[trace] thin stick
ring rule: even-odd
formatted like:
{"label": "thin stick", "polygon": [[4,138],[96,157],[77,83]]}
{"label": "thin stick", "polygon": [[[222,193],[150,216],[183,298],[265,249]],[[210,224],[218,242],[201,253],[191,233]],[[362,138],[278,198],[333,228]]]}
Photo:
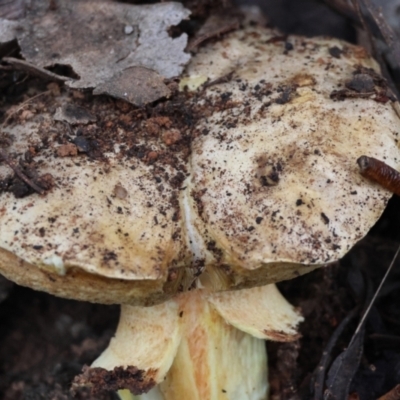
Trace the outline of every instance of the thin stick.
{"label": "thin stick", "polygon": [[392,269],[397,258],[400,252],[400,245],[399,245],[390,265],[380,283],[380,284],[377,289],[366,310],[357,327],[348,346],[348,348],[350,348],[355,339],[355,338],[360,331],[369,313],[385,282],[389,274]]}
{"label": "thin stick", "polygon": [[390,25],[386,21],[382,13],[381,7],[377,8],[370,0],[362,0],[369,13],[375,22],[383,38],[396,61],[397,66],[400,67],[400,45],[396,39],[396,35]]}
{"label": "thin stick", "polygon": [[43,189],[37,185],[24,174],[19,168],[16,164],[14,160],[10,159],[8,155],[4,150],[0,148],[0,156],[4,161],[14,172],[19,178],[35,191],[40,194],[44,194],[44,189]]}
{"label": "thin stick", "polygon": [[33,76],[36,76],[40,78],[61,83],[71,80],[71,78],[59,75],[40,67],[31,64],[23,60],[11,57],[3,57],[2,61],[6,62],[12,66],[13,68],[21,71]]}
{"label": "thin stick", "polygon": [[26,105],[33,100],[43,95],[50,93],[50,91],[46,91],[41,93],[40,93],[28,99],[22,103],[13,111],[12,111],[10,115],[8,115],[2,125],[6,125],[9,120],[17,113],[25,107],[25,105]]}

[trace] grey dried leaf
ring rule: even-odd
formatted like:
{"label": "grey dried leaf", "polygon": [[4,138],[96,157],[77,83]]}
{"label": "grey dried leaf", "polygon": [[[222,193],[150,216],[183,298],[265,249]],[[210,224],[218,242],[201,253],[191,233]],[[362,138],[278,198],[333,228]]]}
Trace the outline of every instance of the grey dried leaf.
{"label": "grey dried leaf", "polygon": [[328,377],[326,382],[327,386],[324,397],[325,400],[339,400],[347,398],[349,388],[352,380],[359,366],[363,352],[363,346],[365,329],[363,327],[348,348],[341,353],[334,361],[328,373]]}
{"label": "grey dried leaf", "polygon": [[17,21],[14,21],[6,19],[0,17],[0,46],[9,42],[10,42],[15,39],[16,35],[15,31],[18,26],[19,25]]}
{"label": "grey dried leaf", "polygon": [[25,16],[25,12],[26,4],[25,0],[0,0],[0,18],[11,20],[16,20]]}
{"label": "grey dried leaf", "polygon": [[343,319],[337,327],[334,332],[331,336],[323,352],[319,363],[315,370],[311,379],[314,390],[314,400],[321,400],[323,397],[324,384],[326,372],[329,365],[331,361],[332,353],[336,345],[339,338],[349,323],[357,314],[359,310],[359,307],[356,307]]}
{"label": "grey dried leaf", "polygon": [[165,85],[161,76],[152,70],[142,67],[131,67],[119,73],[104,83],[97,86],[97,87],[93,92],[93,94],[106,94],[129,102],[135,105],[140,106],[150,103],[160,98],[167,97],[171,95],[169,88]]}
{"label": "grey dried leaf", "polygon": [[[137,6],[113,2],[79,0],[72,2],[65,0],[59,0],[55,9],[42,8],[43,1],[38,1],[38,7],[29,13],[26,18],[18,22],[17,30],[8,25],[10,21],[0,20],[0,42],[8,41],[16,37],[20,46],[22,55],[27,62],[40,68],[62,65],[70,67],[79,78],[66,83],[69,87],[85,89],[106,85],[111,79],[114,85],[118,76],[124,77],[124,71],[132,67],[142,67],[154,70],[160,77],[169,78],[180,75],[185,65],[190,60],[190,55],[184,52],[187,42],[187,35],[183,34],[176,38],[169,37],[168,28],[177,25],[191,13],[180,3],[169,2],[150,5]],[[127,99],[133,96],[136,89],[133,84],[128,86],[134,91],[123,98]],[[158,89],[150,97],[155,100]],[[161,92],[164,97],[165,87]]]}
{"label": "grey dried leaf", "polygon": [[398,37],[399,35],[400,37],[400,22],[398,17],[400,10],[400,1],[398,0],[389,0],[381,1],[380,4],[375,0],[373,2],[376,6],[380,6],[383,14],[389,24],[396,33]]}

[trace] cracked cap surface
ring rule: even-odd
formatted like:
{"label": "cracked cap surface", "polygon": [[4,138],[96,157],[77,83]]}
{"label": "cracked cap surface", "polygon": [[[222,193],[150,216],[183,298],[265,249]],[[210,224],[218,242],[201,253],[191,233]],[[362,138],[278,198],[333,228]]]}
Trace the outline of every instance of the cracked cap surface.
{"label": "cracked cap surface", "polygon": [[[45,195],[33,194],[14,177],[6,163],[0,165],[2,188],[0,195],[0,270],[5,276],[22,284],[63,296],[106,303],[152,304],[161,301],[190,286],[200,274],[202,283],[220,290],[256,286],[290,278],[340,258],[367,232],[383,211],[391,194],[359,176],[356,160],[363,153],[382,159],[395,168],[400,166],[397,139],[400,125],[389,90],[376,74],[377,64],[361,49],[336,40],[289,37],[284,42],[277,32],[256,27],[249,27],[225,36],[222,40],[204,46],[192,60],[181,83],[192,89],[207,81],[206,88],[190,93],[181,93],[173,101],[156,106],[155,117],[124,103],[68,94],[50,94],[40,97],[29,105],[30,114],[19,113],[2,131],[9,140],[7,152],[37,182],[46,175],[51,183]],[[96,119],[67,128],[66,123],[54,121],[56,110],[68,104],[86,108]],[[360,74],[367,75],[367,91],[348,83]]]}

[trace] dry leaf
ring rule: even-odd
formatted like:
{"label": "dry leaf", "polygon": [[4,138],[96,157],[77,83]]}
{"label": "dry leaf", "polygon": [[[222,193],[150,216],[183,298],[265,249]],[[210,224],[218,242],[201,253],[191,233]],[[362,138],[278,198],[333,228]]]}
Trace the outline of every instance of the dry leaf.
{"label": "dry leaf", "polygon": [[107,94],[122,99],[138,106],[142,106],[163,97],[169,97],[170,93],[169,88],[165,85],[161,76],[149,68],[139,67],[130,67],[123,71],[117,73],[116,75],[106,82],[97,86],[97,88],[92,92],[95,94]]}
{"label": "dry leaf", "polygon": [[[136,6],[114,2],[92,1],[81,0],[72,2],[65,0],[59,0],[54,8],[44,7],[45,1],[35,2],[35,9],[30,11],[26,18],[18,21],[10,21],[0,18],[0,44],[17,38],[22,55],[31,68],[49,68],[59,65],[72,69],[76,79],[70,78],[66,83],[69,87],[83,89],[100,87],[96,93],[109,93],[116,97],[135,103],[138,87],[131,82],[142,83],[143,67],[152,70],[152,82],[144,96],[141,88],[140,104],[169,95],[169,89],[162,83],[163,78],[169,78],[180,75],[185,65],[190,60],[190,55],[184,52],[187,42],[187,35],[183,34],[176,38],[169,37],[168,28],[177,25],[191,13],[179,3],[170,2],[151,5]],[[126,86],[126,73],[133,80]],[[105,90],[111,85],[113,90]]]}
{"label": "dry leaf", "polygon": [[2,18],[10,20],[16,20],[20,18],[24,17],[26,8],[25,0],[0,0],[0,18]]}

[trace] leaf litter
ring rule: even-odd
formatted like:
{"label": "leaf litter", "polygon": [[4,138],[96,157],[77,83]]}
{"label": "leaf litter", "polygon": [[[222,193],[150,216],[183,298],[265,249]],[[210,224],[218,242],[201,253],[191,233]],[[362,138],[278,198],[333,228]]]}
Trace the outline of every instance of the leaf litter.
{"label": "leaf litter", "polygon": [[351,382],[359,366],[363,352],[363,347],[365,330],[364,327],[358,332],[350,346],[337,357],[330,368],[326,382],[327,384],[327,390],[325,391],[324,400],[338,400],[345,399],[348,393]]}
{"label": "leaf litter", "polygon": [[[66,66],[71,72],[68,76],[58,75],[60,81],[64,80],[68,87],[78,89],[95,89],[96,94],[108,94],[140,106],[171,94],[164,80],[179,76],[191,55],[185,52],[188,38],[186,32],[177,37],[171,37],[168,30],[190,16],[190,12],[180,3],[168,2],[149,5],[133,5],[114,2],[81,0],[72,2],[65,0],[54,1],[50,8],[46,0],[35,1],[35,8],[27,10],[25,18],[14,20],[0,18],[0,44],[4,44],[16,38],[24,60],[9,58],[3,60],[18,68],[43,77],[49,69],[48,79],[53,80],[57,79],[56,73]],[[143,77],[147,84],[143,85]]]}
{"label": "leaf litter", "polygon": [[[162,98],[168,98],[172,92],[163,80],[180,75],[191,55],[184,51],[187,44],[187,35],[183,33],[176,37],[171,37],[168,30],[188,17],[190,13],[182,4],[173,2],[140,6],[102,1],[89,1],[83,0],[71,2],[64,0],[52,1],[38,0],[31,9],[23,1],[13,2],[0,0],[0,47],[16,40],[25,59],[6,57],[2,58],[12,69],[22,71],[42,79],[63,83],[70,88],[83,89],[94,89],[93,94],[104,94],[127,101],[136,106],[143,106]],[[20,168],[4,149],[0,149],[0,159],[7,164],[22,181],[35,192],[42,194],[44,190]],[[55,116],[55,120],[61,120],[73,124],[77,117],[82,124],[82,113],[72,113],[60,108]],[[90,116],[86,116],[87,123],[94,119]]]}

